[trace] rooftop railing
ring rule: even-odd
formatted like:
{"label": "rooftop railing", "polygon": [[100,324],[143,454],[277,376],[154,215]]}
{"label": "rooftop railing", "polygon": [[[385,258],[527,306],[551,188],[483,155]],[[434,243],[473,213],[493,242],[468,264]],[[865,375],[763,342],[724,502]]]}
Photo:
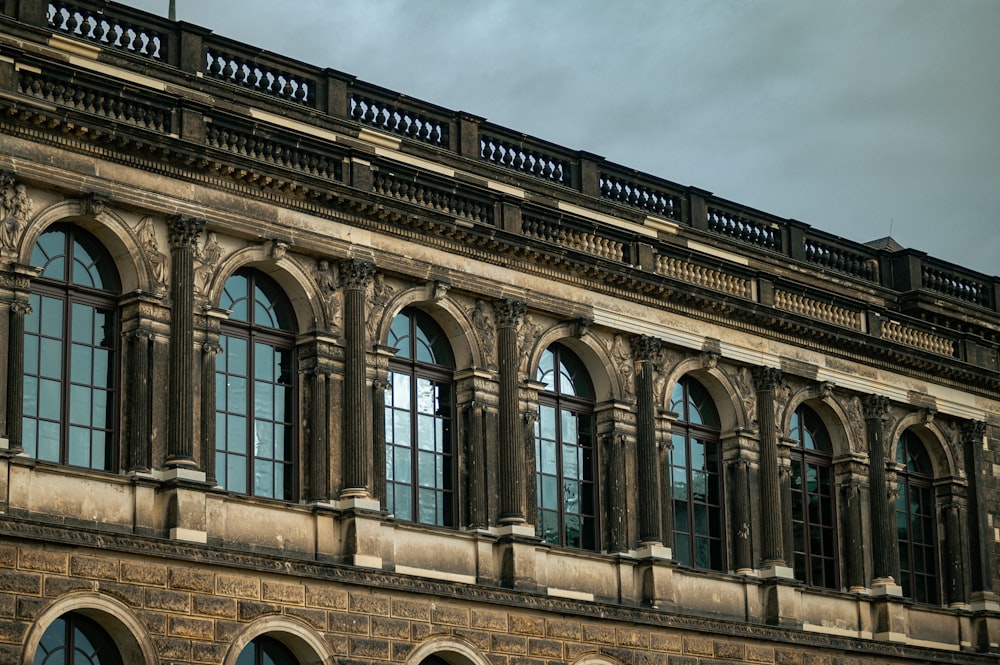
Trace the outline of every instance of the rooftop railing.
{"label": "rooftop railing", "polygon": [[[541,187],[554,185],[574,190],[605,205],[615,206],[697,229],[723,243],[736,243],[793,259],[827,272],[903,292],[920,291],[970,306],[999,311],[998,279],[940,261],[911,250],[880,250],[817,230],[804,223],[778,217],[724,200],[706,192],[620,166],[588,153],[572,150],[465,114],[440,107],[361,81],[336,70],[321,68],[251,47],[190,24],[172,21],[116,3],[99,0],[52,1],[22,0],[14,5],[17,20],[117,53],[169,65],[179,70],[288,104],[444,150],[509,172],[525,188],[532,178]],[[454,195],[437,189],[431,197],[473,219],[493,221],[479,200],[450,199]],[[233,132],[212,135],[231,150],[243,145]],[[528,222],[532,234],[549,234],[550,223],[541,219]],[[137,105],[131,122],[161,123]],[[305,153],[295,156],[297,169],[316,162],[317,156]],[[396,193],[400,183],[383,174],[379,186]],[[48,83],[40,78],[31,83],[35,94]]]}

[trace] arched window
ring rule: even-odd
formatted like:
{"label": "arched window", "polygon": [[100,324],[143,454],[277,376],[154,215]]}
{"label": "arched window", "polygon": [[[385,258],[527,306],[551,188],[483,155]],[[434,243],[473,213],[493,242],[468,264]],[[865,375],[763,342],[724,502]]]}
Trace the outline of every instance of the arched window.
{"label": "arched window", "polygon": [[32,254],[31,265],[42,270],[31,286],[30,311],[25,317],[23,444],[26,453],[39,459],[110,471],[117,468],[116,448],[118,348],[119,340],[117,302],[119,283],[111,256],[92,235],[77,227],[59,224],[50,228],[39,237]]}
{"label": "arched window", "polygon": [[241,269],[227,280],[219,305],[231,311],[230,318],[221,325],[220,345],[223,349],[216,366],[216,473],[219,484],[228,490],[262,497],[289,500],[295,499],[297,454],[294,395],[295,360],[295,325],[290,301],[273,279],[258,270]]}
{"label": "arched window", "polygon": [[719,415],[708,391],[695,379],[685,376],[678,381],[673,390],[670,410],[680,417],[673,425],[670,461],[673,498],[674,558],[681,563],[698,568],[724,570],[723,537],[723,501]]}
{"label": "arched window", "polygon": [[904,595],[919,602],[937,604],[938,596],[937,532],[936,528],[932,465],[924,444],[914,432],[906,430],[897,444],[896,463],[902,467],[897,472],[898,493],[895,507],[901,578],[900,583]]}
{"label": "arched window", "polygon": [[95,621],[74,611],[57,618],[44,632],[35,651],[33,665],[122,665],[122,658],[116,646],[106,631]]}
{"label": "arched window", "polygon": [[453,383],[454,360],[444,331],[429,315],[417,309],[407,308],[394,318],[386,342],[398,350],[391,360],[385,410],[386,452],[386,508],[399,519],[442,526],[455,526],[455,458],[452,423],[454,406]]}
{"label": "arched window", "polygon": [[795,577],[809,585],[838,589],[837,572],[837,548],[832,459],[832,447],[828,433],[817,413],[807,405],[800,405],[793,414],[790,424],[789,438],[795,445],[790,454],[791,511]]}
{"label": "arched window", "polygon": [[289,648],[279,641],[271,637],[264,635],[256,638],[247,645],[236,660],[236,665],[295,665],[299,662]]}
{"label": "arched window", "polygon": [[539,418],[535,426],[536,484],[539,534],[545,542],[577,548],[595,550],[598,546],[597,515],[594,404],[594,387],[582,362],[572,351],[560,344],[553,344],[541,355],[536,377],[546,387],[539,395]]}

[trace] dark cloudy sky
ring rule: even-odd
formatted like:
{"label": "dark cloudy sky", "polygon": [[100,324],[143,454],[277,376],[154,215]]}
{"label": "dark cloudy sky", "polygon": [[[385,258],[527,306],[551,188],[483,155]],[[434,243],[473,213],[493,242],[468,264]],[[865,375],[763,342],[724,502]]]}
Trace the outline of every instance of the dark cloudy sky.
{"label": "dark cloudy sky", "polygon": [[[674,181],[703,188],[725,198],[862,242],[891,235],[902,244],[993,276],[1000,270],[1000,0],[470,0],[176,0],[178,18],[264,49],[334,69],[429,102],[486,117],[492,122]],[[168,0],[128,0],[128,4],[166,16]]]}

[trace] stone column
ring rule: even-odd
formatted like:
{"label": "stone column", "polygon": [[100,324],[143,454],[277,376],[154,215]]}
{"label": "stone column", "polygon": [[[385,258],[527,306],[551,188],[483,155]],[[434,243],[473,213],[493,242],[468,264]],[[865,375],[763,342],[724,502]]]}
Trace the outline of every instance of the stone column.
{"label": "stone column", "polygon": [[217,398],[215,385],[216,365],[217,356],[222,353],[222,348],[217,339],[203,344],[201,361],[202,373],[202,402],[200,438],[201,438],[202,466],[205,472],[207,481],[214,485],[216,481],[216,418]]}
{"label": "stone column", "polygon": [[391,385],[387,378],[378,377],[374,380],[372,388],[373,462],[374,471],[372,485],[372,495],[385,510],[386,507],[386,432],[385,423],[386,391]]}
{"label": "stone column", "polygon": [[330,373],[325,369],[317,366],[313,368],[309,375],[311,400],[309,405],[310,409],[308,414],[309,438],[308,458],[309,462],[309,485],[308,500],[315,502],[329,501],[329,471],[330,459],[328,447],[328,409],[329,399],[328,394]]}
{"label": "stone column", "polygon": [[168,232],[171,251],[171,333],[169,341],[169,388],[167,396],[168,410],[168,433],[166,467],[178,467],[197,468],[194,456],[194,438],[193,391],[195,359],[194,334],[194,252],[197,241],[206,224],[205,220],[179,215],[168,219]]}
{"label": "stone column", "polygon": [[872,556],[874,580],[883,586],[894,583],[898,578],[898,542],[894,527],[894,506],[890,503],[886,475],[886,460],[883,422],[887,416],[889,403],[885,396],[869,395],[862,400],[866,424],[866,435],[870,464],[870,516],[872,532]]}
{"label": "stone column", "polygon": [[965,550],[961,530],[964,509],[954,497],[951,502],[944,506],[941,512],[945,536],[942,558],[945,578],[945,601],[952,606],[960,606],[966,602],[965,574],[966,570],[965,560],[968,555]]}
{"label": "stone column", "polygon": [[606,452],[608,456],[608,477],[607,481],[608,501],[608,552],[613,553],[620,553],[628,550],[627,541],[627,513],[625,463],[625,452],[626,438],[613,430],[602,437]]}
{"label": "stone column", "polygon": [[367,435],[369,393],[366,386],[366,302],[367,288],[375,274],[374,263],[355,259],[350,259],[340,264],[341,278],[344,290],[344,308],[343,321],[346,346],[345,360],[343,412],[344,468],[344,487],[341,493],[341,498],[371,498],[369,466],[372,459],[372,445]]}
{"label": "stone column", "polygon": [[973,605],[984,608],[988,605],[991,609],[1000,609],[997,605],[997,595],[993,592],[992,547],[993,540],[989,535],[992,530],[987,517],[984,481],[990,474],[984,459],[984,450],[985,422],[969,421],[964,424],[962,430],[965,470],[968,483],[967,530],[969,537],[968,547],[970,566],[970,598]]}
{"label": "stone column", "polygon": [[781,485],[779,475],[779,466],[774,407],[774,390],[781,376],[780,370],[767,367],[758,367],[753,369],[753,377],[756,389],[757,418],[759,427],[760,455],[761,531],[761,569],[773,569],[786,567],[783,543],[783,531],[781,503]]}
{"label": "stone column", "polygon": [[841,539],[844,543],[845,559],[845,584],[849,591],[856,592],[864,591],[866,587],[862,532],[862,509],[861,484],[855,479],[850,479],[841,485],[842,508],[841,513],[843,526]]}
{"label": "stone column", "polygon": [[8,446],[10,451],[17,453],[23,451],[23,433],[24,363],[24,352],[25,316],[31,311],[27,302],[12,302],[10,306],[7,369],[7,391],[6,414]]}
{"label": "stone column", "polygon": [[662,342],[654,337],[642,335],[632,339],[633,355],[638,364],[637,379],[637,463],[639,538],[639,545],[660,545],[663,541],[661,530],[663,507],[660,500],[659,477],[659,464],[656,438],[655,372],[655,362]]}
{"label": "stone column", "polygon": [[733,569],[738,574],[749,574],[753,572],[752,530],[751,526],[752,522],[750,496],[750,463],[747,459],[737,458],[727,462],[733,492],[730,493],[731,522],[733,545]]}
{"label": "stone column", "polygon": [[142,472],[149,471],[151,467],[150,386],[150,341],[152,337],[151,331],[138,328],[128,332],[124,336],[126,348],[126,384],[129,397],[125,401],[124,417],[126,454],[126,470],[132,472]]}
{"label": "stone column", "polygon": [[484,418],[484,408],[481,403],[474,401],[465,406],[465,429],[467,440],[468,462],[467,461],[468,477],[469,516],[467,522],[469,527],[475,529],[488,527],[488,521],[485,466]]}
{"label": "stone column", "polygon": [[499,523],[504,524],[520,524],[525,522],[525,479],[528,471],[525,467],[524,442],[521,435],[521,426],[518,408],[519,394],[517,328],[526,310],[525,301],[510,299],[501,299],[494,302],[497,340],[499,379],[499,472],[500,507]]}

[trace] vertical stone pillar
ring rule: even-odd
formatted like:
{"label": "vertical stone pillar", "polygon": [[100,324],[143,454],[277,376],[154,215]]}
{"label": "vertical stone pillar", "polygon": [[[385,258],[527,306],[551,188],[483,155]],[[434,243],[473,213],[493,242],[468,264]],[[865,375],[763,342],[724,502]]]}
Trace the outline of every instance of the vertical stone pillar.
{"label": "vertical stone pillar", "polygon": [[661,422],[667,422],[663,428],[662,439],[659,444],[657,469],[660,481],[660,502],[662,506],[661,513],[661,530],[664,547],[671,550],[671,558],[674,541],[673,525],[674,521],[674,503],[673,494],[672,471],[670,466],[671,454],[673,448],[672,437],[672,423],[675,416],[669,415],[662,418]]}
{"label": "vertical stone pillar", "polygon": [[217,357],[222,351],[220,344],[215,340],[204,343],[202,347],[201,370],[202,375],[201,384],[202,388],[201,395],[202,404],[200,436],[201,441],[202,467],[205,472],[207,481],[214,485],[216,481],[216,418],[217,398],[215,385],[216,363]]}
{"label": "vertical stone pillar", "polygon": [[519,394],[517,328],[526,310],[525,301],[507,298],[494,301],[496,323],[499,378],[499,464],[500,524],[520,524],[525,522],[525,481],[528,471],[525,467],[524,443],[518,409]]}
{"label": "vertical stone pillar", "polygon": [[866,581],[864,571],[864,564],[862,530],[862,508],[861,485],[856,479],[850,479],[841,486],[843,535],[841,539],[844,543],[845,559],[845,585],[851,592],[860,592],[866,590]]}
{"label": "vertical stone pillar", "polygon": [[965,575],[966,571],[965,561],[967,556],[963,543],[961,524],[963,517],[962,507],[954,498],[941,511],[945,537],[942,560],[945,576],[945,600],[949,605],[956,606],[963,605],[966,601]]}
{"label": "vertical stone pillar", "polygon": [[390,386],[388,378],[375,378],[372,386],[373,462],[374,471],[372,485],[372,494],[382,507],[386,509],[386,432],[385,423],[386,391]]}
{"label": "vertical stone pillar", "polygon": [[654,337],[642,335],[632,339],[633,355],[638,364],[637,379],[637,463],[639,538],[639,545],[660,545],[663,541],[661,530],[663,508],[660,500],[659,487],[659,464],[656,437],[656,409],[654,389],[655,362],[662,342]]}
{"label": "vertical stone pillar", "polygon": [[627,541],[627,513],[625,463],[625,453],[626,437],[613,431],[608,433],[602,438],[608,458],[608,477],[607,481],[608,499],[608,552],[613,553],[620,553],[628,550]]}
{"label": "vertical stone pillar", "polygon": [[330,459],[328,449],[328,408],[329,372],[317,365],[309,375],[310,385],[310,399],[308,419],[310,437],[308,450],[309,468],[309,486],[308,501],[319,502],[329,500],[329,471]]}
{"label": "vertical stone pillar", "polygon": [[16,454],[23,450],[23,422],[24,376],[24,352],[25,316],[31,311],[27,302],[14,302],[10,304],[7,369],[7,390],[6,413],[8,449]]}
{"label": "vertical stone pillar", "polygon": [[753,572],[752,530],[751,525],[752,521],[750,495],[750,465],[747,459],[738,458],[731,460],[727,463],[732,484],[732,491],[730,495],[731,521],[733,548],[733,568],[737,574],[749,574]]}
{"label": "vertical stone pillar", "polygon": [[130,331],[124,335],[126,347],[126,364],[128,399],[124,400],[125,404],[124,422],[125,430],[124,437],[126,448],[126,469],[130,472],[142,472],[149,471],[151,467],[150,386],[150,341],[153,335],[150,331],[139,328]]}
{"label": "vertical stone pillar", "polygon": [[468,478],[469,516],[467,522],[468,526],[473,529],[484,528],[488,527],[488,517],[486,487],[485,463],[484,418],[484,408],[481,403],[474,401],[465,407],[465,430],[467,438],[468,464]]}
{"label": "vertical stone pillar", "polygon": [[968,483],[967,531],[969,539],[968,546],[970,566],[970,601],[976,609],[1000,609],[997,603],[997,596],[993,591],[992,548],[991,527],[987,517],[984,481],[990,474],[984,459],[985,422],[969,421],[963,424],[962,433],[965,470]]}
{"label": "vertical stone pillar", "polygon": [[794,538],[791,509],[791,492],[792,474],[790,450],[791,446],[783,441],[778,444],[779,454],[779,495],[782,508],[780,519],[782,546],[786,564],[792,571],[791,575],[794,576],[795,555]]}
{"label": "vertical stone pillar", "polygon": [[774,407],[774,390],[781,376],[780,370],[767,367],[758,367],[753,369],[753,377],[756,390],[757,417],[759,428],[760,456],[761,526],[761,568],[774,570],[786,567],[783,543],[783,533],[781,501],[781,490]]}
{"label": "vertical stone pillar", "polygon": [[205,220],[179,215],[168,219],[168,232],[171,251],[171,332],[169,344],[168,436],[166,466],[173,468],[182,467],[197,468],[194,456],[193,376],[195,364],[194,331],[194,251],[198,239],[205,226]]}
{"label": "vertical stone pillar", "polygon": [[343,414],[344,465],[342,498],[371,498],[369,468],[372,458],[371,442],[367,435],[368,403],[369,392],[366,387],[366,302],[367,288],[375,273],[374,263],[355,259],[351,259],[339,264],[344,292],[344,308],[343,321],[346,346],[345,359]]}
{"label": "vertical stone pillar", "polygon": [[866,425],[866,437],[870,463],[870,516],[872,532],[872,551],[873,575],[875,582],[881,586],[894,584],[898,577],[898,542],[894,527],[894,506],[890,503],[886,475],[886,458],[883,423],[888,413],[889,401],[885,396],[869,395],[862,400]]}

